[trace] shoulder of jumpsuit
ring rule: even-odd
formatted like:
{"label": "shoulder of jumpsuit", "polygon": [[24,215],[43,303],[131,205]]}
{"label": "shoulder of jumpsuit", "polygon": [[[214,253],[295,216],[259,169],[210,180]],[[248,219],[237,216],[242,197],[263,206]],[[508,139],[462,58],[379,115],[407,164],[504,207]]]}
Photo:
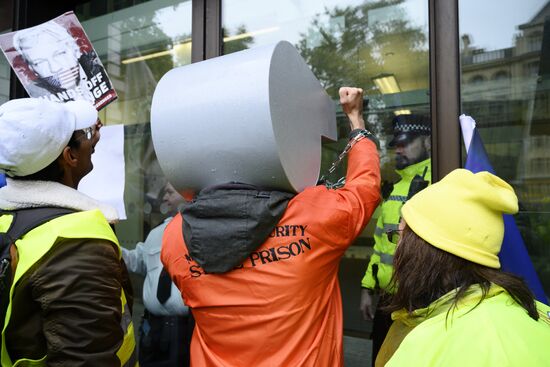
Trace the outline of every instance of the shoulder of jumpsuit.
{"label": "shoulder of jumpsuit", "polygon": [[411,180],[414,176],[418,175],[422,176],[426,167],[428,168],[424,177],[431,182],[431,157],[425,160],[406,167],[400,170],[395,171],[401,176],[402,180]]}
{"label": "shoulder of jumpsuit", "polygon": [[166,220],[160,225],[164,225],[163,236],[163,238],[166,234],[168,230],[175,230],[179,229],[180,234],[181,232],[183,220],[183,216],[181,212],[177,212],[174,216],[166,218]]}
{"label": "shoulder of jumpsuit", "polygon": [[183,221],[181,213],[177,213],[167,225],[163,233],[161,249],[161,262],[166,266],[183,256],[185,248],[181,247],[186,245],[183,239],[182,226]]}
{"label": "shoulder of jumpsuit", "polygon": [[159,251],[161,248],[163,235],[165,230],[167,226],[173,218],[171,215],[170,217],[166,218],[163,222],[152,229],[147,236],[143,244],[144,249],[149,252]]}

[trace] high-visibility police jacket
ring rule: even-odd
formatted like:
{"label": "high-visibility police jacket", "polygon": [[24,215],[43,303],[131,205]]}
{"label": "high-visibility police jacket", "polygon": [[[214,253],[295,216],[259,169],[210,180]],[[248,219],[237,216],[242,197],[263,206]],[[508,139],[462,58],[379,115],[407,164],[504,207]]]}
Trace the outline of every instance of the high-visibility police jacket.
{"label": "high-visibility police jacket", "polygon": [[[114,356],[102,358],[103,350],[95,350],[93,345],[79,344],[78,339],[93,339],[94,333],[104,327],[102,321],[116,319],[117,315],[101,304],[106,301],[105,294],[113,291],[107,288],[112,284],[97,284],[97,278],[114,276],[108,272],[101,274],[89,270],[99,265],[91,263],[89,267],[76,265],[71,269],[67,269],[67,277],[56,284],[48,285],[40,284],[42,280],[33,278],[36,271],[55,256],[70,256],[74,253],[63,252],[63,247],[84,241],[82,247],[95,252],[106,251],[101,246],[93,246],[92,240],[108,241],[114,245],[118,254],[118,265],[120,266],[121,253],[117,238],[102,213],[98,210],[77,212],[56,218],[30,231],[15,243],[17,248],[18,260],[10,292],[10,300],[5,317],[5,324],[2,333],[2,347],[1,363],[2,367],[21,366],[45,366],[50,362],[48,353],[58,353],[62,350],[64,355],[78,357],[82,365],[93,365],[108,360],[121,366],[137,366],[134,333],[131,315],[124,289],[120,287],[120,314],[121,339],[112,341]],[[11,344],[32,349],[34,344],[47,345],[42,358],[25,358],[21,356],[15,361],[10,358],[9,328],[16,328],[17,341]],[[49,329],[49,336],[44,335],[41,330],[29,330],[28,341],[22,329],[28,328],[17,314],[24,313],[19,307],[38,307],[38,311],[44,318],[38,325]],[[2,215],[0,219],[0,232],[6,232],[13,218],[11,215]],[[84,287],[86,296],[75,299],[71,298],[71,287]],[[70,323],[71,330],[66,330],[59,320],[46,319],[49,313],[55,313],[66,323]],[[97,309],[99,313],[85,319],[80,312],[88,307]],[[36,295],[35,284],[41,290],[50,286],[49,294]],[[72,346],[63,345],[63,340],[75,341]],[[61,296],[64,300],[62,305],[58,305],[57,296]],[[19,303],[14,309],[14,298]],[[30,344],[21,346],[21,342]],[[86,262],[85,258],[79,261]],[[79,358],[89,359],[83,361]]]}
{"label": "high-visibility police jacket", "polygon": [[[471,287],[455,309],[452,304],[455,290],[432,303],[426,308],[416,310],[410,315],[404,310],[395,312],[391,315],[395,321],[391,328],[397,327],[400,323],[409,325],[412,329],[403,340],[385,367],[410,366],[421,366],[425,367],[438,366],[455,367],[478,366],[489,367],[550,366],[550,307],[536,301],[540,319],[536,321],[502,288],[493,284],[486,297],[481,302],[481,288],[477,285]],[[390,330],[382,348],[391,342],[392,330]]]}
{"label": "high-visibility police jacket", "polygon": [[[391,289],[387,289],[393,272],[393,257],[395,252],[397,240],[390,242],[386,234],[387,230],[394,230],[398,228],[401,218],[401,208],[407,198],[412,180],[416,175],[423,176],[425,180],[431,183],[431,158],[396,171],[401,176],[401,180],[396,183],[389,197],[382,203],[380,216],[378,218],[374,235],[374,251],[371,257],[365,274],[362,280],[362,287],[370,289],[375,289],[379,288],[391,293]],[[373,266],[378,270],[373,272]]]}

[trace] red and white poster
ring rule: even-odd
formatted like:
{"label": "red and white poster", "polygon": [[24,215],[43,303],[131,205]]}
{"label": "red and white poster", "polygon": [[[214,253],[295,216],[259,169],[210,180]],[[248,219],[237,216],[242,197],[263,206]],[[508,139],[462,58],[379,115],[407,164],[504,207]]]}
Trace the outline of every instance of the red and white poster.
{"label": "red and white poster", "polygon": [[68,12],[54,19],[36,26],[0,35],[0,47],[30,97],[49,99],[58,102],[81,99],[90,101],[98,111],[117,98],[116,92],[99,58],[80,23],[73,12]]}

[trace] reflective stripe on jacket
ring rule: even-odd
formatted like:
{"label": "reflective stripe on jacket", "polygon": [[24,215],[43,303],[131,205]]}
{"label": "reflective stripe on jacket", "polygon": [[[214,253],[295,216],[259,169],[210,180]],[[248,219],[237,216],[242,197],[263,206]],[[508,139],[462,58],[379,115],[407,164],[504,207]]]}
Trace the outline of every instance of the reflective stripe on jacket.
{"label": "reflective stripe on jacket", "polygon": [[[453,306],[453,298],[456,291],[451,292],[432,303],[426,308],[416,310],[410,315],[405,310],[394,312],[391,317],[395,320],[392,329],[401,324],[412,329],[401,342],[391,340],[392,334],[391,328],[382,347],[382,352],[387,346],[399,346],[385,367],[408,366],[481,366],[487,367],[548,366],[550,359],[550,307],[537,302],[537,308],[539,312],[539,320],[535,321],[527,313],[503,288],[493,285],[481,303],[481,288],[477,285],[469,288],[455,310]],[[379,354],[376,365],[383,365]]]}
{"label": "reflective stripe on jacket", "polygon": [[[5,367],[18,366],[45,366],[47,362],[47,355],[38,360],[22,359],[13,362],[8,353],[5,333],[8,327],[12,313],[12,303],[14,291],[18,282],[30,269],[50,252],[59,238],[72,239],[96,239],[109,241],[116,245],[119,256],[121,256],[120,246],[114,233],[102,213],[98,210],[79,212],[62,216],[52,220],[32,230],[16,242],[18,258],[17,266],[10,291],[10,300],[5,317],[5,325],[2,331],[2,346],[1,365]],[[121,366],[137,366],[137,356],[135,352],[135,345],[134,332],[131,314],[126,299],[124,289],[120,294],[122,312],[121,325],[124,332],[124,338],[117,352]],[[0,218],[0,231],[6,232],[11,222],[11,216],[5,215]]]}
{"label": "reflective stripe on jacket", "polygon": [[[395,171],[401,176],[401,180],[396,183],[389,197],[382,203],[374,234],[374,250],[369,262],[367,269],[362,281],[362,287],[371,289],[380,288],[390,292],[392,291],[387,289],[393,272],[393,257],[395,252],[396,244],[389,241],[386,234],[387,230],[397,229],[401,218],[400,211],[403,204],[407,199],[412,179],[417,175],[423,176],[425,168],[427,168],[424,179],[431,182],[431,158],[407,167],[405,169]],[[373,272],[373,265],[377,266],[376,278]]]}

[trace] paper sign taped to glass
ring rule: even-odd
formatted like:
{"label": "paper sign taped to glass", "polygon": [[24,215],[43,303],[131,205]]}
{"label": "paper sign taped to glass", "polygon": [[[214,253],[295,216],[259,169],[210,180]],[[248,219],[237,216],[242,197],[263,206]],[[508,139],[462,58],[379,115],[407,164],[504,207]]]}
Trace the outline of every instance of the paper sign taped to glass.
{"label": "paper sign taped to glass", "polygon": [[247,50],[173,69],[163,76],[155,89],[151,110],[151,122],[152,138],[158,160],[168,180],[181,192],[195,192],[206,187],[229,182],[247,183],[264,188],[297,192],[317,183],[321,161],[321,136],[336,141],[336,120],[334,103],[322,87],[296,49],[288,42],[282,41],[276,44]]}
{"label": "paper sign taped to glass", "polygon": [[86,100],[93,104],[98,111],[117,98],[116,92],[101,62],[77,18],[73,12],[68,12],[56,18],[33,27],[0,35],[0,47],[30,97],[49,99],[58,102],[65,102],[71,100]]}

